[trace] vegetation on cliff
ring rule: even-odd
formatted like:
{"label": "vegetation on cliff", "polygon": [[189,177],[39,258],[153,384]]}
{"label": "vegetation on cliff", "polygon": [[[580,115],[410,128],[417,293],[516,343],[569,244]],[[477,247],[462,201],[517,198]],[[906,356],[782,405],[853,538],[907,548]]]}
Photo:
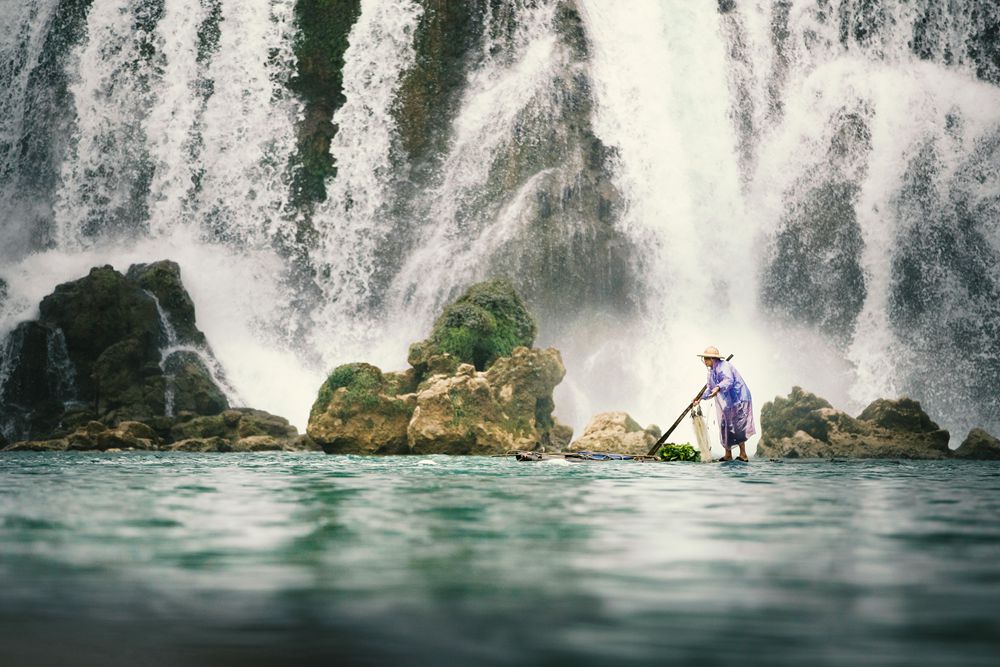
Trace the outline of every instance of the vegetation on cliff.
{"label": "vegetation on cliff", "polygon": [[293,199],[298,206],[321,201],[326,198],[325,179],[336,174],[336,166],[330,153],[330,142],[338,130],[332,121],[334,112],[344,103],[343,86],[344,54],[348,46],[347,39],[351,28],[360,14],[360,0],[298,0],[295,9],[297,26],[299,30],[295,50],[298,65],[296,74],[289,83],[290,88],[300,96],[304,103],[304,114],[298,128],[298,152],[294,160],[297,167],[293,184]]}

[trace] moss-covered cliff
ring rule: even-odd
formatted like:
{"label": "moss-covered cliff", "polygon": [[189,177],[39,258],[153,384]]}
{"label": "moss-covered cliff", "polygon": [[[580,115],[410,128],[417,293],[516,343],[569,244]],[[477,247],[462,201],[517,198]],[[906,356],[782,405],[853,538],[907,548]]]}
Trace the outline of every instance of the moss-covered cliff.
{"label": "moss-covered cliff", "polygon": [[325,199],[325,178],[336,174],[336,166],[330,154],[330,143],[337,130],[332,121],[334,113],[345,101],[342,89],[344,58],[350,30],[360,14],[360,0],[298,0],[295,10],[298,33],[295,51],[298,62],[297,72],[290,82],[290,86],[304,101],[304,114],[298,128],[298,152],[294,159],[296,167],[293,185],[293,201],[302,208],[311,204]]}

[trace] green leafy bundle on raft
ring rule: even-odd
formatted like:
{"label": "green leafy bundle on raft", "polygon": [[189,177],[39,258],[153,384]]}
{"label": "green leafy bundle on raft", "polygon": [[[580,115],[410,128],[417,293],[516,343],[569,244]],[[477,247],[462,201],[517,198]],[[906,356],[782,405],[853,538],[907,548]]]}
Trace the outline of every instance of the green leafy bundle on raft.
{"label": "green leafy bundle on raft", "polygon": [[667,443],[662,445],[657,455],[662,461],[679,461],[700,462],[700,455],[691,444],[677,444]]}

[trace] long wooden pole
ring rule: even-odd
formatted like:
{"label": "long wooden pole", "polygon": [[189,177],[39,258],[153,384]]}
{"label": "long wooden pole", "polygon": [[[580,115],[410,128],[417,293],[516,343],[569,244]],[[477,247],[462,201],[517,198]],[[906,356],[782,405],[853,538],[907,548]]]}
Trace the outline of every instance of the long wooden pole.
{"label": "long wooden pole", "polygon": [[[707,382],[689,403],[668,430],[663,434],[649,451],[647,456],[655,456],[659,449],[661,447],[691,409],[694,399],[703,395],[707,387]],[[731,354],[725,360],[728,362],[735,355]]]}

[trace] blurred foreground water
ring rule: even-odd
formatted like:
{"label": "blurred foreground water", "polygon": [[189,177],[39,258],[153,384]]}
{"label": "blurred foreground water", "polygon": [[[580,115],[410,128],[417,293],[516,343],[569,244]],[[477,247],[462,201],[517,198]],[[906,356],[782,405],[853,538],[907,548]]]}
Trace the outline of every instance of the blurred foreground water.
{"label": "blurred foreground water", "polygon": [[369,458],[279,453],[250,455],[19,453],[0,456],[0,665],[297,665],[545,665],[762,664],[995,665],[1000,651],[1000,465],[996,463],[942,462],[751,463],[747,466],[610,463],[522,463],[496,458],[399,457]]}

